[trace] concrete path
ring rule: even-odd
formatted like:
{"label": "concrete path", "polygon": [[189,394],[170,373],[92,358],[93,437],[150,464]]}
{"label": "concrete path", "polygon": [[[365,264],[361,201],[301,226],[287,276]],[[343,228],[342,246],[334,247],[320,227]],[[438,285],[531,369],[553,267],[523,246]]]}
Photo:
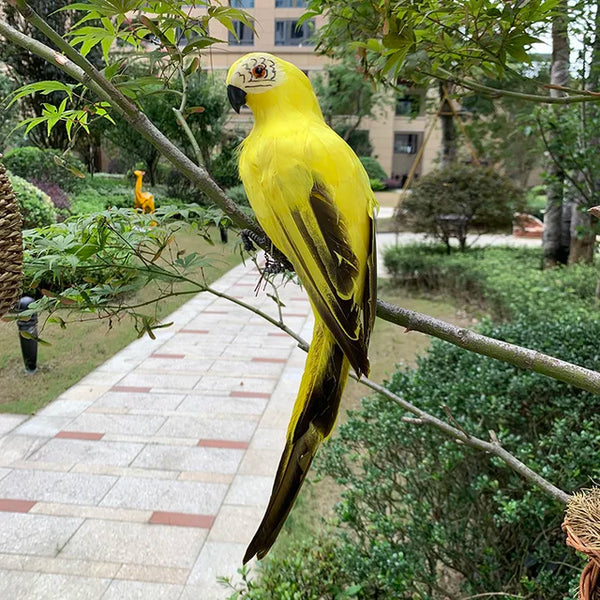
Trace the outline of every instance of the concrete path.
{"label": "concrete path", "polygon": [[[217,576],[234,576],[266,506],[306,357],[286,334],[249,311],[208,294],[200,294],[169,317],[174,326],[156,332],[156,341],[145,337],[128,346],[33,417],[0,415],[0,598],[18,600],[208,600],[227,598],[231,592],[216,582]],[[253,266],[238,266],[216,283],[214,287],[276,316],[276,305],[264,292],[253,294],[259,276]],[[309,340],[312,323],[308,301],[300,288],[290,283],[280,291],[286,324]],[[393,242],[410,243],[423,237],[411,234],[377,236],[380,250]],[[497,236],[493,239],[481,237],[480,243],[504,243],[516,240]],[[523,240],[527,245],[540,244],[539,240]]]}
{"label": "concrete path", "polygon": [[[15,600],[207,600],[227,598],[232,592],[216,582],[217,576],[235,576],[243,555],[266,507],[304,363],[304,355],[287,335],[249,311],[203,293],[171,315],[174,326],[157,332],[156,341],[145,337],[131,344],[31,418],[3,414],[0,418],[0,597]],[[276,315],[275,303],[264,293],[253,295],[258,275],[253,267],[238,266],[222,278],[214,287]],[[291,283],[281,291],[285,322],[310,339],[310,307],[303,292]]]}

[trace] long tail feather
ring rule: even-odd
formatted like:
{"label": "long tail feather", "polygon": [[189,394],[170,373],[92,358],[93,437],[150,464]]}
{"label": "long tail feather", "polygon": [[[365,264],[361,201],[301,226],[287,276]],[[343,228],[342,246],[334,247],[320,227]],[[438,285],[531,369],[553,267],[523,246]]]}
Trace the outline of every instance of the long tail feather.
{"label": "long tail feather", "polygon": [[341,397],[348,375],[349,364],[342,351],[321,321],[317,319],[312,342],[307,358],[305,369],[287,435],[286,445],[279,464],[270,500],[262,521],[244,556],[244,564],[256,555],[260,560],[266,555],[276,539],[293,505],[319,446],[332,430],[336,420]]}

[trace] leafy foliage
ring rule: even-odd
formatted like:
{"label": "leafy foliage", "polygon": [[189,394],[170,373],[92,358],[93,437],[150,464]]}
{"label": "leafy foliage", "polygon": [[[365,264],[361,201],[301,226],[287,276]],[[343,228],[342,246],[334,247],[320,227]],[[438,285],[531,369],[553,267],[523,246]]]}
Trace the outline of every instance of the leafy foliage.
{"label": "leafy foliage", "polygon": [[[513,215],[524,203],[523,194],[508,178],[490,168],[474,167],[462,164],[452,164],[442,169],[431,172],[421,178],[413,185],[411,193],[404,195],[402,205],[411,220],[415,230],[428,232],[445,243],[449,249],[449,238],[455,236],[459,238],[461,249],[465,247],[467,226],[475,227],[481,231],[509,227],[512,222]],[[450,217],[461,225],[452,230],[446,221]]]}
{"label": "leafy foliage", "polygon": [[24,269],[26,285],[39,299],[29,307],[31,312],[49,311],[52,319],[64,326],[64,311],[76,310],[95,314],[101,318],[121,318],[127,314],[134,319],[139,334],[146,332],[153,337],[152,329],[164,326],[143,312],[143,306],[128,305],[127,296],[151,282],[158,282],[159,296],[147,304],[154,304],[162,298],[177,294],[197,293],[206,288],[203,280],[193,281],[187,277],[191,272],[212,264],[211,257],[186,252],[175,245],[173,234],[183,226],[191,224],[197,227],[198,233],[210,241],[210,226],[227,223],[221,212],[191,205],[184,208],[162,207],[151,214],[143,214],[130,209],[117,209],[72,218],[62,223],[44,228],[27,231],[24,236]]}
{"label": "leafy foliage", "polygon": [[529,62],[531,46],[540,30],[550,19],[558,0],[537,0],[525,3],[498,3],[493,0],[463,0],[459,2],[430,0],[417,3],[377,0],[355,0],[341,3],[334,0],[312,0],[303,18],[308,20],[316,15],[328,14],[327,24],[318,31],[318,48],[329,54],[344,56],[349,45],[357,50],[362,57],[363,67],[378,78],[394,85],[399,77],[422,83],[432,75],[446,80],[449,72],[459,76],[472,76],[478,79],[482,75],[497,79],[502,77],[510,60]]}
{"label": "leafy foliage", "polygon": [[56,211],[51,199],[48,195],[31,183],[22,178],[11,173],[8,174],[18,202],[19,209],[21,213],[23,222],[23,228],[28,229],[36,227],[44,227],[56,221],[57,216]]}
{"label": "leafy foliage", "polygon": [[30,181],[34,179],[57,185],[66,192],[74,192],[82,187],[85,168],[82,162],[71,156],[65,157],[55,150],[51,149],[41,149],[30,145],[9,150],[3,158],[3,162],[12,173]]}
{"label": "leafy foliage", "polygon": [[[58,105],[64,100],[64,89],[70,90],[72,87],[70,78],[54,64],[48,62],[15,44],[2,43],[0,47],[0,61],[7,65],[12,79],[19,85],[29,84],[30,92],[22,96],[22,100],[19,104],[19,111],[23,117],[34,119],[41,118],[45,121],[44,111],[52,119],[47,107],[51,105]],[[28,5],[45,19],[56,30],[63,36],[76,16],[73,10],[58,10],[68,8],[71,3],[67,0],[28,0]],[[65,120],[59,126],[51,128],[48,132],[29,130],[28,141],[42,148],[58,148],[63,149],[69,144]],[[35,39],[47,43],[45,36],[21,17],[16,8],[8,2],[3,8],[7,22]],[[93,64],[98,65],[99,52],[93,52],[87,57]],[[73,108],[81,109],[81,102],[74,100]],[[36,82],[46,82],[46,86],[39,86]],[[79,113],[80,118],[88,118]],[[72,112],[69,117],[74,118]]]}

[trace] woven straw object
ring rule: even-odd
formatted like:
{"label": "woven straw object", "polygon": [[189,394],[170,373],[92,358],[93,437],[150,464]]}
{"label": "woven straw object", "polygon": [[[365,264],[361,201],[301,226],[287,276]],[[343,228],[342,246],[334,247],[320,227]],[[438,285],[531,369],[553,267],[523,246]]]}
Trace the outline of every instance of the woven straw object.
{"label": "woven straw object", "polygon": [[566,514],[562,527],[567,535],[566,543],[579,552],[584,553],[588,558],[588,562],[581,575],[579,587],[579,600],[600,600],[600,487],[584,490],[573,495],[567,506]]}
{"label": "woven straw object", "polygon": [[21,294],[22,270],[22,224],[16,198],[4,167],[0,161],[0,318],[14,307]]}

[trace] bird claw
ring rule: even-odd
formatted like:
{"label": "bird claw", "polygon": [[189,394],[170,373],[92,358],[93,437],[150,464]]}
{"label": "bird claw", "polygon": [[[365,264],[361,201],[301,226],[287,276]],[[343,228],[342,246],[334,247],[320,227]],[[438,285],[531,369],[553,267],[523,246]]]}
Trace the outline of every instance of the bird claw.
{"label": "bird claw", "polygon": [[246,229],[239,232],[245,252],[252,252],[256,251],[256,246],[262,247],[265,252],[265,266],[262,273],[269,275],[273,275],[289,271],[293,272],[294,268],[282,252],[275,247],[270,239],[264,234],[260,234],[251,230]]}

